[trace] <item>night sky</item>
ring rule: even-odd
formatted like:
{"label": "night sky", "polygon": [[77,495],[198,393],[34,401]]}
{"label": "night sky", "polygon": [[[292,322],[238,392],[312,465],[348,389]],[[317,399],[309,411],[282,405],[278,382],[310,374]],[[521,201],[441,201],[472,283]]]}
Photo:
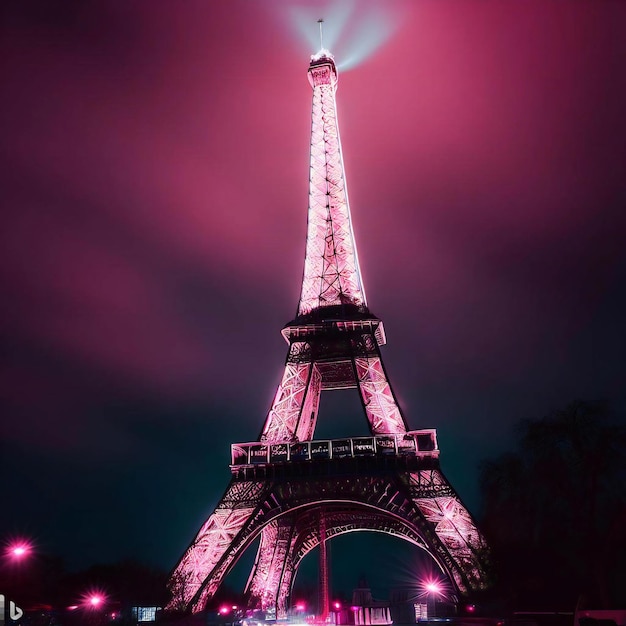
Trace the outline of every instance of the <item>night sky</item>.
{"label": "night sky", "polygon": [[[389,345],[382,350],[387,369],[411,428],[438,428],[443,470],[472,510],[479,511],[477,466],[481,460],[512,448],[518,419],[543,415],[575,399],[608,400],[616,411],[626,410],[626,2],[606,0],[428,0],[339,3],[168,1],[74,2],[16,2],[3,6],[1,50],[2,106],[0,269],[2,351],[0,357],[2,515],[0,537],[29,536],[39,551],[62,555],[73,569],[129,556],[170,570],[229,482],[230,443],[256,440],[281,375],[287,347],[278,331],[295,315],[302,273],[306,225],[311,94],[306,75],[319,17],[326,18],[327,39],[339,66],[338,110],[353,219],[369,306],[384,321]],[[354,392],[323,394],[317,433],[319,437],[364,434],[367,425]]]}

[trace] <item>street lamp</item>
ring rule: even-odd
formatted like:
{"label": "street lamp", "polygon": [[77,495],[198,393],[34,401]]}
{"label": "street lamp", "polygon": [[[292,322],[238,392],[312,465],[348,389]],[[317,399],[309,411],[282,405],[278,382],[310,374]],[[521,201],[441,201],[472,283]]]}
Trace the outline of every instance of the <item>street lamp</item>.
{"label": "street lamp", "polygon": [[83,610],[83,623],[89,626],[101,626],[107,618],[104,611],[108,601],[106,594],[98,588],[90,588],[82,596],[80,606]]}
{"label": "street lamp", "polygon": [[426,590],[431,594],[436,595],[440,595],[441,593],[441,589],[438,583],[436,582],[428,582],[425,586]]}
{"label": "street lamp", "polygon": [[7,556],[12,560],[16,562],[22,561],[29,555],[32,550],[32,546],[28,541],[24,540],[18,540],[10,542],[7,546],[6,551]]}
{"label": "street lamp", "polygon": [[432,616],[434,619],[436,611],[435,610],[437,597],[443,597],[444,591],[443,585],[440,580],[434,579],[427,579],[421,582],[421,585],[424,593],[427,597],[427,601],[429,598],[432,602]]}
{"label": "street lamp", "polygon": [[94,608],[96,608],[101,605],[104,601],[101,595],[91,595],[89,599],[89,604]]}
{"label": "street lamp", "polygon": [[2,558],[0,564],[0,572],[2,574],[4,589],[0,591],[2,593],[13,597],[18,596],[18,598],[27,592],[29,588],[29,578],[33,573],[32,561],[33,551],[33,547],[31,542],[22,538],[15,538],[5,542],[3,547]]}
{"label": "street lamp", "polygon": [[107,601],[107,597],[105,593],[99,589],[92,588],[82,595],[81,600],[81,606],[82,606],[93,611],[100,609],[106,605]]}

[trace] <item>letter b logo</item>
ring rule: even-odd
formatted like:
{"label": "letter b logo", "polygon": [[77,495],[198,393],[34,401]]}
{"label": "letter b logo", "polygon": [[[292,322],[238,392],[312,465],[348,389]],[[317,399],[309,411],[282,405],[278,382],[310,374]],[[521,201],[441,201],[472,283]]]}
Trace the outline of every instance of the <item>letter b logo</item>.
{"label": "letter b logo", "polygon": [[9,610],[9,616],[11,620],[16,621],[20,619],[23,615],[23,610],[16,605],[13,601],[10,601]]}

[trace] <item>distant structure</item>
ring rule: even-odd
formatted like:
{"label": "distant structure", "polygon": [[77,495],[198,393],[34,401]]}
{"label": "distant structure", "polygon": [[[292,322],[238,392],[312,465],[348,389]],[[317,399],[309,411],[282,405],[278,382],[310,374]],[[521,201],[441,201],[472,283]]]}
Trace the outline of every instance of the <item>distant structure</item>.
{"label": "distant structure", "polygon": [[370,588],[366,580],[362,578],[359,582],[359,586],[353,591],[352,604],[350,608],[352,620],[346,623],[357,626],[384,625],[392,624],[391,614],[389,602],[380,602],[374,601]]}
{"label": "distant structure", "polygon": [[[460,594],[487,586],[487,547],[476,524],[441,471],[435,429],[410,431],[389,382],[379,350],[386,340],[382,322],[368,309],[351,221],[336,111],[337,70],[332,55],[325,48],[311,58],[307,76],[313,90],[308,226],[302,288],[296,316],[281,332],[289,347],[283,376],[257,442],[232,445],[231,481],[213,513],[206,520],[173,571],[169,585],[173,596],[168,608],[200,612],[217,591],[225,575],[251,543],[260,536],[258,552],[245,590],[249,607],[256,607],[279,620],[287,616],[293,579],[305,554],[320,547],[320,572],[329,571],[325,547],[333,537],[352,531],[378,531],[401,538],[427,551]],[[314,434],[321,391],[357,387],[371,435],[334,440],[314,440]],[[328,577],[322,574],[323,616],[328,612]],[[375,623],[364,614],[359,624]]]}

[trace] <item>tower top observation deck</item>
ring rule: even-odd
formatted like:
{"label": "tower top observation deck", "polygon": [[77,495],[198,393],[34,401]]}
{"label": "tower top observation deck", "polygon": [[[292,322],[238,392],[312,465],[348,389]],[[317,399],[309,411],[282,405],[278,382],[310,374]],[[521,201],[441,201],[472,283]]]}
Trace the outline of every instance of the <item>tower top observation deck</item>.
{"label": "tower top observation deck", "polygon": [[312,55],[308,71],[308,76],[310,84],[314,88],[319,85],[331,84],[336,90],[338,75],[333,55],[327,50],[323,48],[316,54]]}

